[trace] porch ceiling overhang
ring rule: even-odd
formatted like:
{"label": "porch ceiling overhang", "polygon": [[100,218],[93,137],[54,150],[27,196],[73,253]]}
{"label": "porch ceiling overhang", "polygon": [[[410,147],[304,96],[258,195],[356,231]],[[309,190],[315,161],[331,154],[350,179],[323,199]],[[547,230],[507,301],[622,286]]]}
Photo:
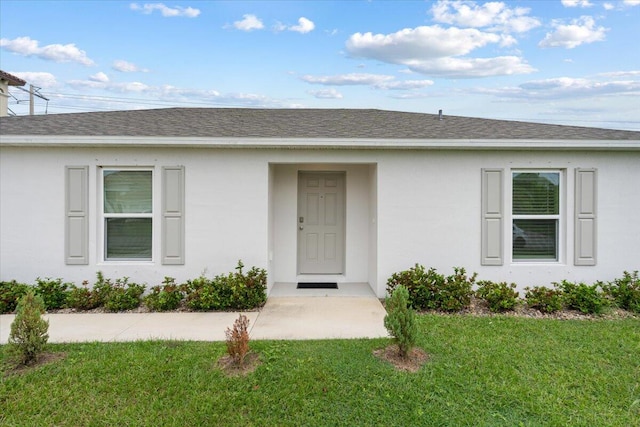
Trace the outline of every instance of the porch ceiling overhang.
{"label": "porch ceiling overhang", "polygon": [[516,150],[574,151],[578,150],[591,151],[640,151],[640,140],[560,140],[526,139],[378,139],[286,138],[225,138],[179,137],[75,136],[51,136],[5,135],[0,137],[0,146],[5,147],[115,147],[122,148],[126,147],[173,148],[179,147],[188,148],[263,149],[320,150],[487,150],[491,151]]}

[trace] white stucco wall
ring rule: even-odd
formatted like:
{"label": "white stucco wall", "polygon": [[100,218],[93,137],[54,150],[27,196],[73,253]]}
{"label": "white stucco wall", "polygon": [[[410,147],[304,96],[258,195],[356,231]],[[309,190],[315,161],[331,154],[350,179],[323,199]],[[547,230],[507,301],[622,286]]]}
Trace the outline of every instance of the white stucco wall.
{"label": "white stucco wall", "polygon": [[[480,273],[478,278],[514,282],[521,287],[547,284],[563,279],[591,282],[619,277],[623,270],[640,270],[640,151],[511,151],[351,149],[347,150],[308,149],[162,148],[13,147],[4,145],[0,151],[0,279],[33,282],[36,277],[58,277],[78,283],[85,279],[93,282],[97,270],[112,278],[126,276],[150,286],[160,283],[165,275],[183,281],[204,273],[211,275],[230,272],[241,257],[245,265],[269,269],[269,286],[276,282],[294,282],[300,278],[296,274],[296,228],[297,174],[299,170],[333,170],[346,172],[346,270],[339,282],[369,282],[379,296],[384,296],[386,280],[392,273],[412,266],[417,262],[449,275],[455,265]],[[186,265],[162,265],[159,261],[159,243],[154,244],[154,262],[105,262],[100,259],[101,236],[97,194],[100,166],[141,166],[154,168],[156,185],[160,166],[185,165],[185,219]],[[504,216],[505,261],[503,266],[480,266],[480,181],[482,168],[504,168],[508,180],[510,168],[561,169],[565,177],[560,261],[551,263],[517,263],[510,261],[510,216]],[[64,167],[68,165],[90,165],[90,265],[64,265]],[[577,267],[573,265],[573,173],[575,168],[598,167],[598,265]],[[159,212],[159,185],[155,186],[155,212]],[[155,235],[159,237],[159,221],[155,221]]]}
{"label": "white stucco wall", "polygon": [[[215,152],[196,149],[92,149],[80,148],[48,149],[3,147],[0,174],[0,188],[2,200],[0,207],[1,240],[0,245],[0,274],[2,280],[14,279],[30,283],[37,277],[58,277],[78,283],[86,279],[92,283],[98,270],[112,278],[127,276],[134,280],[152,285],[159,284],[165,276],[175,277],[179,281],[194,278],[203,273],[209,276],[233,271],[239,258],[248,266],[267,267],[268,167],[262,154],[243,150],[219,150]],[[185,165],[185,219],[186,265],[162,265],[159,261],[160,220],[154,216],[154,260],[150,262],[106,262],[101,260],[102,244],[98,207],[99,165],[114,167],[134,166],[154,168],[154,212],[160,212],[160,166]],[[64,260],[64,167],[68,165],[89,165],[89,190],[90,258],[89,265],[66,266]]]}
{"label": "white stucco wall", "polygon": [[[640,152],[528,152],[516,151],[499,153],[479,151],[455,152],[435,151],[431,152],[400,152],[388,156],[378,165],[378,293],[382,295],[389,273],[409,268],[417,263],[436,268],[443,274],[452,274],[454,266],[465,267],[468,272],[479,272],[479,279],[513,282],[522,290],[525,286],[547,285],[563,279],[592,283],[597,280],[610,280],[621,275],[624,270],[640,270],[640,185]],[[561,169],[565,178],[562,204],[565,210],[561,216],[560,257],[559,262],[512,262],[510,252],[511,243],[510,202],[510,169]],[[574,170],[578,167],[583,168],[598,167],[598,260],[595,266],[574,266]],[[505,168],[505,198],[504,239],[505,257],[503,266],[482,266],[480,262],[481,232],[481,168]]]}

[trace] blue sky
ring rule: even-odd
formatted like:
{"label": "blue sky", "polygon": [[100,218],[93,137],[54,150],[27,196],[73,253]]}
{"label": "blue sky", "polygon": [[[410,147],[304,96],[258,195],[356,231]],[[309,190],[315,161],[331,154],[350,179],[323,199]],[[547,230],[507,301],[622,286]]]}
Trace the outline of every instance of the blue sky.
{"label": "blue sky", "polygon": [[[38,87],[49,102],[36,98],[35,114],[171,107],[363,108],[436,113],[442,108],[445,115],[454,115],[640,130],[640,0],[548,0],[491,2],[471,1],[167,1],[163,2],[121,1],[48,1],[0,0],[0,68]],[[10,108],[16,115],[28,114],[27,94],[13,88]]]}

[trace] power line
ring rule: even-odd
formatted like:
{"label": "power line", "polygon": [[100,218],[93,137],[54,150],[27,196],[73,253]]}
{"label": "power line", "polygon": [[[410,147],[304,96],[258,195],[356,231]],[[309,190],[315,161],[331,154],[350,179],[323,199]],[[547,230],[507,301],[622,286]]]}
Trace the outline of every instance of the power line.
{"label": "power line", "polygon": [[[48,95],[61,101],[67,100],[76,101],[83,101],[97,103],[111,103],[160,107],[189,106],[197,105],[204,106],[231,106],[235,105],[227,102],[182,100],[169,100],[142,98],[109,96],[95,95],[88,95],[73,93],[51,93]],[[505,120],[531,122],[551,123],[566,124],[568,120],[573,123],[596,124],[603,126],[604,124],[629,125],[636,129],[640,128],[640,122],[632,120],[609,120],[605,119],[601,120],[591,119],[554,119],[534,120],[530,117],[525,118],[519,117],[503,117],[499,120]],[[87,107],[83,107],[82,104],[72,103],[54,103],[49,107],[55,110],[88,111]],[[92,104],[89,110],[110,111],[116,111],[117,108]],[[41,95],[38,89],[34,95],[44,100],[49,101],[49,99]],[[12,95],[17,104],[24,102]],[[21,91],[29,92],[25,89],[18,87]],[[492,119],[494,117],[484,117]],[[47,101],[47,109],[49,105]]]}

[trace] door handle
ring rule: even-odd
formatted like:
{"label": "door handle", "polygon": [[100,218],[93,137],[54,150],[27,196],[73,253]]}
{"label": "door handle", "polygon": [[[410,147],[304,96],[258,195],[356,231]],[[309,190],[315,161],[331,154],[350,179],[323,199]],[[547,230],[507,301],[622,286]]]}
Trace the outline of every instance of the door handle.
{"label": "door handle", "polygon": [[299,227],[299,230],[303,230],[304,228],[303,224],[302,226],[301,224]]}

